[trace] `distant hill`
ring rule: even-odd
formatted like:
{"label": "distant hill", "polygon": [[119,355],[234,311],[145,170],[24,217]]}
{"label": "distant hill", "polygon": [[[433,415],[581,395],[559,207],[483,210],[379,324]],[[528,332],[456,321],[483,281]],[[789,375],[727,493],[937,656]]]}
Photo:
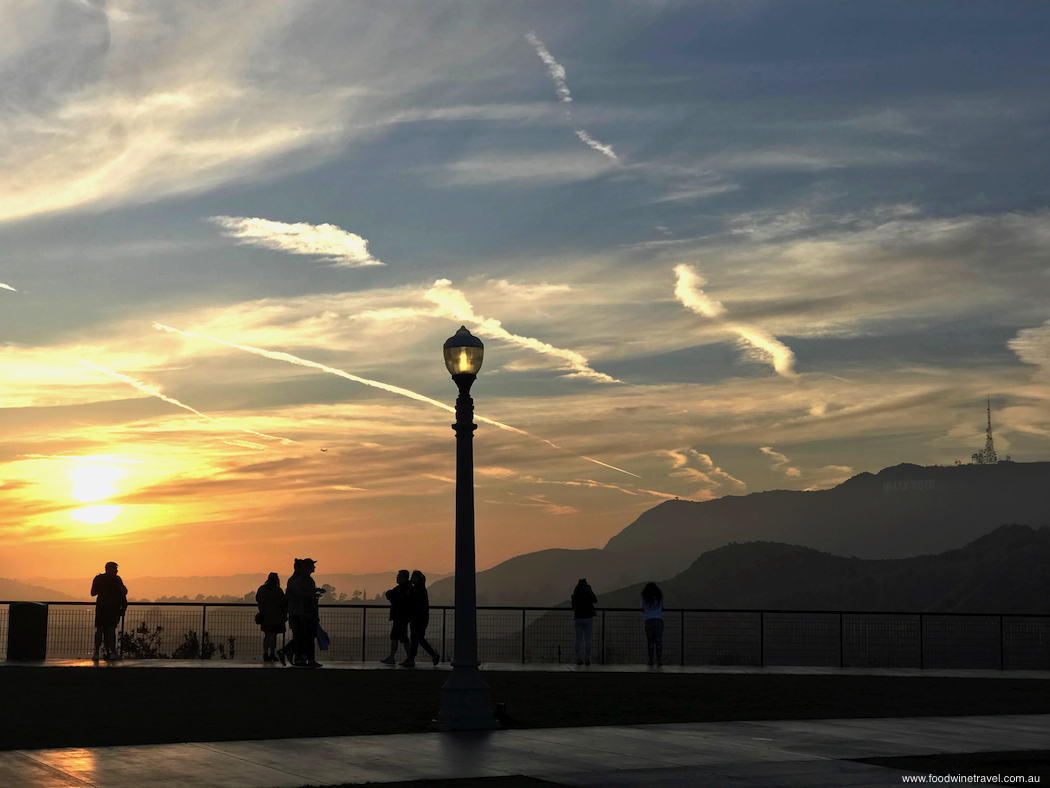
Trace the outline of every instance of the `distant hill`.
{"label": "distant hill", "polygon": [[[165,596],[172,597],[188,596],[191,600],[199,594],[206,596],[242,596],[247,592],[256,590],[266,579],[268,572],[223,576],[143,577],[122,576],[129,591],[129,597],[134,600],[145,599],[151,601]],[[349,598],[355,590],[362,590],[371,598],[395,585],[396,569],[388,572],[365,574],[334,573],[330,574],[317,573],[313,576],[319,586],[326,583],[334,587],[337,593],[346,593]],[[69,579],[30,578],[29,582],[48,586],[64,593],[54,599],[89,599],[92,577]],[[290,572],[279,572],[282,585],[286,583]],[[428,577],[428,581],[444,578],[448,574],[436,574]]]}
{"label": "distant hill", "polygon": [[[551,605],[563,600],[579,578],[586,576],[598,593],[643,580],[669,578],[687,568],[701,554],[733,542],[772,541],[808,547],[837,555],[872,559],[897,558],[936,553],[960,547],[1004,523],[1020,523],[1035,527],[1050,525],[1050,462],[945,467],[904,464],[885,469],[876,474],[862,473],[827,491],[767,491],[700,502],[671,500],[646,511],[599,550],[549,550],[517,556],[477,575],[479,604]],[[450,603],[454,596],[452,579],[433,584],[430,597],[435,604]]]}
{"label": "distant hill", "polygon": [[[768,542],[733,544],[704,553],[687,570],[660,584],[668,607],[966,612],[1050,614],[1050,527],[1035,529],[1020,525],[1005,525],[957,550],[903,559],[870,559],[846,558],[800,546]],[[599,596],[602,607],[636,607],[643,582]]]}
{"label": "distant hill", "polygon": [[0,600],[7,601],[75,601],[76,598],[50,588],[23,583],[10,579],[0,578]]}

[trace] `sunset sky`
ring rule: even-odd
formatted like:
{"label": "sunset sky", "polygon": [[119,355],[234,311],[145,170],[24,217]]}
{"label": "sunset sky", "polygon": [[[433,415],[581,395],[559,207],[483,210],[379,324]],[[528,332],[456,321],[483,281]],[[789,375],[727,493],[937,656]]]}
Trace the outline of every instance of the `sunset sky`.
{"label": "sunset sky", "polygon": [[67,2],[3,2],[0,10],[0,577],[86,577],[116,559],[124,576],[261,573],[312,555],[321,572],[452,571],[454,439],[449,411],[456,394],[442,361],[441,344],[463,324],[486,343],[485,363],[472,394],[482,422],[475,437],[478,568],[545,547],[598,547],[647,509],[672,496],[697,500],[771,489],[817,489],[896,463],[951,464],[984,446],[985,397],[991,397],[997,450],[1021,461],[1050,459],[1050,49],[1050,4],[550,2]]}

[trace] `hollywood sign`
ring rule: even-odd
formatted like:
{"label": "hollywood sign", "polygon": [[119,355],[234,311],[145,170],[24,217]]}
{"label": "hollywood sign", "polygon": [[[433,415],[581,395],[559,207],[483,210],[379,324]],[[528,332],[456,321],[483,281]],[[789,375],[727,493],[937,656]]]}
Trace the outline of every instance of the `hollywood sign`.
{"label": "hollywood sign", "polygon": [[927,480],[911,480],[889,481],[883,483],[883,492],[892,492],[908,490],[931,490],[935,489],[935,479],[929,479]]}

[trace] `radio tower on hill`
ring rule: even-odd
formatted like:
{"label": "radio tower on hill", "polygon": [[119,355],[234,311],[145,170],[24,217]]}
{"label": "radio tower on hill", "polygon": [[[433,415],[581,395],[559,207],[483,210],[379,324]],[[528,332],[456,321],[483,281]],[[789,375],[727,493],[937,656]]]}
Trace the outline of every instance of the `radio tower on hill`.
{"label": "radio tower on hill", "polygon": [[998,460],[994,447],[990,413],[990,397],[987,403],[987,418],[986,441],[983,451],[972,454],[972,464],[979,465],[996,464]]}

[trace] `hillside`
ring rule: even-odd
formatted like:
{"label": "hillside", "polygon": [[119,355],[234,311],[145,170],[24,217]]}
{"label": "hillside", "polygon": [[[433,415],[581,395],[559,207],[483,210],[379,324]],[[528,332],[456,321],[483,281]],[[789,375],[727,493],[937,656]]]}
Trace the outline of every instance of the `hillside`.
{"label": "hillside", "polygon": [[[1035,527],[1050,525],[1050,462],[946,467],[903,464],[874,473],[862,473],[827,491],[767,491],[700,502],[671,500],[646,511],[599,550],[549,550],[517,556],[477,575],[479,604],[550,605],[563,600],[579,577],[587,577],[598,593],[643,580],[669,578],[687,568],[701,554],[735,542],[770,541],[808,547],[836,555],[871,559],[902,558],[956,549],[1004,523],[1021,523]],[[452,579],[434,584],[430,596],[435,603],[450,603],[453,598]]]}
{"label": "hillside", "polygon": [[50,588],[23,583],[10,579],[0,578],[0,600],[7,601],[75,601],[76,598]]}
{"label": "hillside", "polygon": [[[961,548],[937,554],[903,559],[871,559],[847,558],[799,546],[767,542],[732,544],[704,553],[688,569],[661,584],[667,607],[778,609],[1033,613],[1050,614],[1050,529],[1007,524]],[[636,607],[643,583],[600,595],[601,607]]]}

